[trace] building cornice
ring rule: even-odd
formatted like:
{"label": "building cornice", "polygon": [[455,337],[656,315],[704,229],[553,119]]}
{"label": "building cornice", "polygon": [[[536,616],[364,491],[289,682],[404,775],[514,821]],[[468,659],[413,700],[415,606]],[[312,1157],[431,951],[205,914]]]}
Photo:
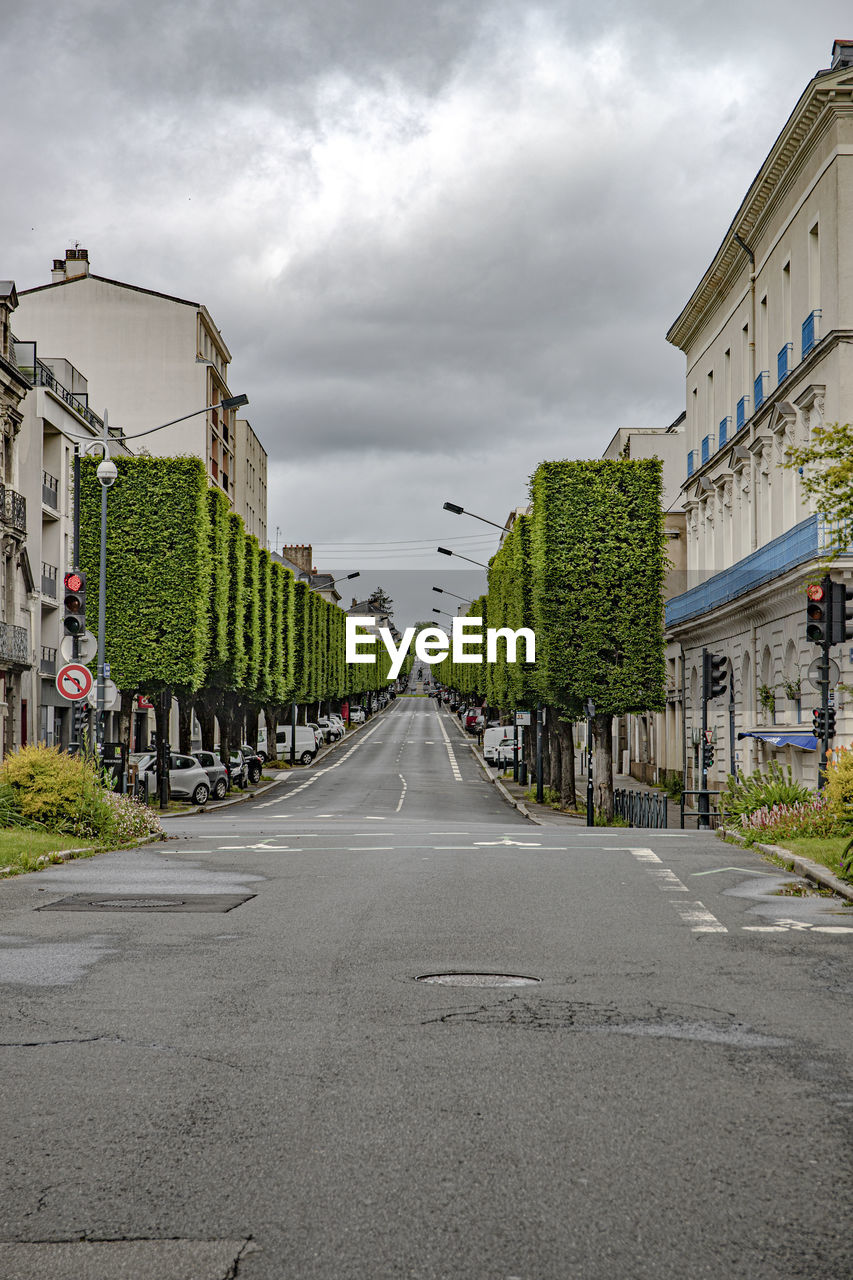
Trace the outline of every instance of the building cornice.
{"label": "building cornice", "polygon": [[751,245],[774,199],[786,186],[786,180],[794,169],[798,169],[813,150],[835,116],[853,113],[853,76],[849,67],[835,72],[821,72],[810,81],[752,183],[713,260],[690,299],[667,333],[667,340],[685,352],[708,312],[748,265],[747,256],[735,237]]}

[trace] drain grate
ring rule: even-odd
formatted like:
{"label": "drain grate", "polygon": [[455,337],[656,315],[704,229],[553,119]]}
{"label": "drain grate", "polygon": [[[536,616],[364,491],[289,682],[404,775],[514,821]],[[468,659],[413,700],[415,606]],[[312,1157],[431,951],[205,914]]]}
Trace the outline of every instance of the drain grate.
{"label": "drain grate", "polygon": [[533,976],[457,971],[419,975],[415,981],[431,984],[464,987],[516,987],[539,984],[541,979]]}
{"label": "drain grate", "polygon": [[238,895],[224,894],[149,895],[135,897],[113,894],[81,894],[72,895],[35,909],[41,911],[110,911],[220,913],[228,912],[257,896],[253,894]]}

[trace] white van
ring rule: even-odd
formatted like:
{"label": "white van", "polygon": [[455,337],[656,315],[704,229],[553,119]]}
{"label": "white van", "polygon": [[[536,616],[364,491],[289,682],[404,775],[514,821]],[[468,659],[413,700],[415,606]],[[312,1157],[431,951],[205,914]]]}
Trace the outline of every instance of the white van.
{"label": "white van", "polygon": [[[296,758],[298,762],[304,765],[311,763],[318,750],[317,740],[313,729],[307,725],[296,725]],[[278,725],[276,733],[276,746],[278,757],[286,761],[289,757],[291,738],[291,725]],[[258,735],[258,750],[264,759],[269,758],[266,749],[266,729],[260,729]]]}
{"label": "white van", "polygon": [[500,762],[502,750],[508,743],[511,757],[513,742],[513,726],[499,726],[485,729],[483,741],[483,756],[487,763],[497,766]]}

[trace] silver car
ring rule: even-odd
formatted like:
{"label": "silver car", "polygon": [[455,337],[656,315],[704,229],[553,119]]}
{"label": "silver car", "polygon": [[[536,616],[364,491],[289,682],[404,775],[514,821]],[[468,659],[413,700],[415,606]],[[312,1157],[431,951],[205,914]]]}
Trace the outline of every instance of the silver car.
{"label": "silver car", "polygon": [[[170,757],[169,782],[171,795],[175,798],[187,798],[197,805],[204,805],[210,796],[211,788],[207,772],[194,756],[172,753]],[[150,754],[141,759],[138,766],[140,773],[156,771],[156,755]]]}
{"label": "silver car", "polygon": [[228,790],[228,771],[219,757],[212,752],[206,751],[194,752],[195,758],[206,772],[213,797],[217,800],[223,800]]}

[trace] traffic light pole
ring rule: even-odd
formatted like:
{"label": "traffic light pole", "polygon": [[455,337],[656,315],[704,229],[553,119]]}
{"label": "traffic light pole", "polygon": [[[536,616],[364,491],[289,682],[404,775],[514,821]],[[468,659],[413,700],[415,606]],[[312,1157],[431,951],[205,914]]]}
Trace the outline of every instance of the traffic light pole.
{"label": "traffic light pole", "polygon": [[822,725],[821,746],[818,773],[818,790],[822,790],[826,781],[826,770],[829,748],[830,729],[829,716],[830,654],[829,651],[832,638],[829,634],[821,649],[820,674]]}
{"label": "traffic light pole", "polygon": [[[80,502],[81,460],[79,444],[74,444],[73,485],[74,490],[73,507],[73,531],[72,568],[79,573],[80,567]],[[82,739],[83,709],[79,701],[74,701],[72,709],[72,718],[71,741],[81,747]],[[72,658],[75,663],[79,661],[79,636],[72,635]]]}
{"label": "traffic light pole", "polygon": [[700,756],[701,782],[698,798],[698,827],[704,829],[709,828],[709,798],[707,788],[708,767],[706,761],[707,724],[708,692],[707,686],[709,666],[707,648],[702,649],[702,669],[703,677]]}

